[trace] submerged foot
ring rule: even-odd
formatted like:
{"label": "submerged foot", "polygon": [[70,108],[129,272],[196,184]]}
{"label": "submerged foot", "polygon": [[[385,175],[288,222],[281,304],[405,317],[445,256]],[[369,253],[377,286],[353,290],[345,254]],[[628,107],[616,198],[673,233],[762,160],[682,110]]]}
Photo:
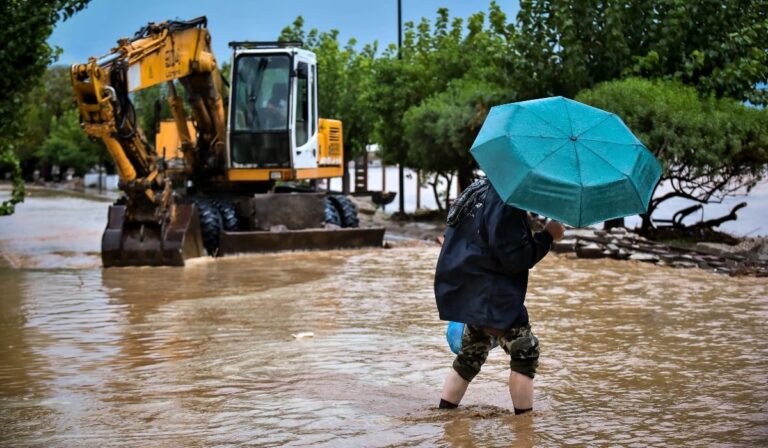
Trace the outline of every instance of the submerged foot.
{"label": "submerged foot", "polygon": [[455,404],[445,400],[441,398],[439,405],[439,409],[454,409],[458,407],[458,404]]}

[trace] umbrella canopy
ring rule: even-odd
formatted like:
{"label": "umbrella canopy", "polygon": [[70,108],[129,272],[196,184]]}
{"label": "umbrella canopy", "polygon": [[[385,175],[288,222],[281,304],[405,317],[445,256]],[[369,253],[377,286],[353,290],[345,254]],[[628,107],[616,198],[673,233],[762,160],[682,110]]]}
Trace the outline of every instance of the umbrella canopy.
{"label": "umbrella canopy", "polygon": [[471,153],[494,187],[505,202],[521,209],[528,210],[576,227],[581,227],[610,219],[645,213],[654,189],[661,175],[661,165],[616,115],[566,98],[552,97],[497,106],[491,109],[471,149]]}

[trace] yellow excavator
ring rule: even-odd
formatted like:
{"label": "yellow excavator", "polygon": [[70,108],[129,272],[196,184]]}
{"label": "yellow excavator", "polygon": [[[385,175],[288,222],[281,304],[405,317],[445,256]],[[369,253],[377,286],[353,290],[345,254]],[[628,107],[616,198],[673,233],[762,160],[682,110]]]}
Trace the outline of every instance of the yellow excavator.
{"label": "yellow excavator", "polygon": [[[344,162],[341,121],[318,118],[318,80],[316,55],[296,42],[230,42],[233,52],[230,81],[223,78],[213,53],[205,16],[189,21],[168,21],[143,27],[131,38],[122,39],[107,55],[71,66],[71,80],[84,131],[90,136],[102,139],[116,166],[123,196],[109,208],[108,221],[102,240],[103,266],[170,265],[183,266],[187,258],[209,255],[215,256],[246,252],[382,246],[383,228],[360,228],[355,206],[346,196],[316,190],[316,180],[343,176]],[[150,143],[138,123],[130,94],[163,83],[173,119],[159,122],[154,143]]]}

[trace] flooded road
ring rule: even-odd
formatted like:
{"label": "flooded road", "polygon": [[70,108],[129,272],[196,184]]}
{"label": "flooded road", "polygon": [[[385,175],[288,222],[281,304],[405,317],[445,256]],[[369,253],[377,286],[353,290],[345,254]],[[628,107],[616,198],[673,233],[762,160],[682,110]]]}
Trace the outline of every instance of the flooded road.
{"label": "flooded road", "polygon": [[[768,280],[729,277],[696,270],[677,270],[609,260],[576,260],[550,255],[532,273],[527,305],[543,349],[533,414],[514,417],[506,389],[507,363],[501,349],[494,350],[457,411],[436,411],[442,381],[452,361],[435,308],[431,285],[438,248],[276,254],[194,261],[187,267],[99,269],[98,246],[107,204],[79,198],[30,197],[12,218],[0,218],[0,413],[0,447],[202,446],[560,446],[568,444],[602,446],[766,446],[768,435]],[[298,332],[314,332],[314,338],[293,339]]]}

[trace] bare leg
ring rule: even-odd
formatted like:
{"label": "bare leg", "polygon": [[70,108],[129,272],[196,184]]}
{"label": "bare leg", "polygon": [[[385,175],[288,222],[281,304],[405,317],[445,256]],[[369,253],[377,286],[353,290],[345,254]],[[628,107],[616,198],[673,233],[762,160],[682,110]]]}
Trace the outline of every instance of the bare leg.
{"label": "bare leg", "polygon": [[442,399],[456,405],[458,405],[462,399],[470,383],[464,379],[452,368],[446,378],[441,396]]}
{"label": "bare leg", "polygon": [[525,375],[512,371],[511,371],[509,379],[509,389],[514,408],[518,410],[522,410],[531,409],[533,405],[534,386],[533,379]]}

